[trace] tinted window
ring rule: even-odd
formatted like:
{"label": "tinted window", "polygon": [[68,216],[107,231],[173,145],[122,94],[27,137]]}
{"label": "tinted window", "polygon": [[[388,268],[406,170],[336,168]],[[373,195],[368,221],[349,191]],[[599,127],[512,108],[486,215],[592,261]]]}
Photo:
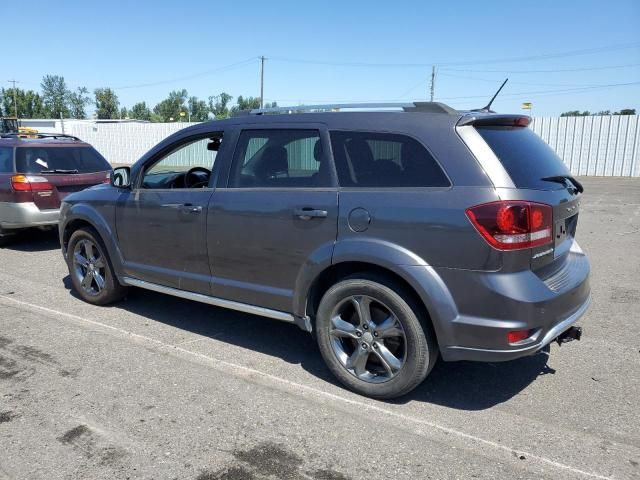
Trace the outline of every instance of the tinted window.
{"label": "tinted window", "polygon": [[9,147],[0,147],[0,173],[13,173],[13,148]]}
{"label": "tinted window", "polygon": [[48,147],[35,146],[31,147],[21,147],[16,149],[16,170],[20,173],[39,173],[43,171],[63,170],[76,170],[80,173],[91,173],[111,170],[110,166],[104,158],[92,147]]}
{"label": "tinted window", "polygon": [[339,179],[341,186],[364,187],[445,187],[451,185],[446,176],[431,154],[417,141],[404,135],[383,133],[332,131],[331,136],[332,147]]}
{"label": "tinted window", "polygon": [[319,132],[314,130],[248,130],[241,133],[235,152],[230,182],[230,187],[266,187],[279,188],[322,187],[331,185],[331,177],[329,164],[324,157]]}
{"label": "tinted window", "polygon": [[477,130],[499,159],[518,188],[544,189],[548,190],[563,188],[561,184],[544,181],[540,180],[545,177],[561,175],[570,175],[569,170],[551,148],[536,134],[530,128],[520,127],[485,126],[476,128]]}

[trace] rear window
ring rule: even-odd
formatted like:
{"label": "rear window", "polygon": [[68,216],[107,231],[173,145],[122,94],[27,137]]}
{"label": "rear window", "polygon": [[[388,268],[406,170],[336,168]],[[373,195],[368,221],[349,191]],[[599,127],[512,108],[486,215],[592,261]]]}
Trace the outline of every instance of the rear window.
{"label": "rear window", "polygon": [[0,173],[13,173],[13,147],[0,147]]}
{"label": "rear window", "polygon": [[496,155],[518,188],[553,190],[563,188],[561,184],[540,180],[545,177],[571,175],[567,167],[551,148],[536,134],[530,128],[520,127],[492,126],[480,126],[476,129]]}
{"label": "rear window", "polygon": [[340,186],[352,187],[449,187],[450,182],[431,154],[416,140],[406,135],[371,132],[332,131],[330,135]]}
{"label": "rear window", "polygon": [[20,173],[39,173],[45,171],[52,171],[59,170],[63,171],[76,170],[80,173],[91,173],[111,170],[111,168],[107,161],[92,147],[45,147],[36,146],[32,147],[22,147],[16,149],[16,170]]}

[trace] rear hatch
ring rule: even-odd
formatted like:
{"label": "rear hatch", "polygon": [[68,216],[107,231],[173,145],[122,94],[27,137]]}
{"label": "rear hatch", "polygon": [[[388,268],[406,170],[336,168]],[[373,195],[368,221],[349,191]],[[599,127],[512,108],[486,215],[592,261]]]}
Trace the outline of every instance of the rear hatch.
{"label": "rear hatch", "polygon": [[92,147],[88,145],[68,144],[42,144],[25,146],[16,148],[16,172],[27,176],[36,188],[32,189],[34,203],[42,210],[59,208],[63,199],[70,194],[107,181],[111,168],[107,161]]}
{"label": "rear hatch", "polygon": [[527,127],[528,117],[516,117],[512,124],[491,124],[489,118],[474,127],[495,154],[514,183],[516,190],[505,194],[507,200],[523,200],[552,206],[551,234],[553,239],[543,245],[536,246],[530,249],[530,268],[543,278],[551,276],[564,266],[568,254],[573,245],[578,220],[582,185],[575,179],[559,157],[555,153],[540,137]]}

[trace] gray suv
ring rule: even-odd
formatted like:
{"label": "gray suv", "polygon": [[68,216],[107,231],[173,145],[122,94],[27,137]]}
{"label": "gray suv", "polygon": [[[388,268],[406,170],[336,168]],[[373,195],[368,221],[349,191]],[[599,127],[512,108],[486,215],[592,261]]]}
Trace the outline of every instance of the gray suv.
{"label": "gray suv", "polygon": [[156,146],[130,168],[115,169],[111,183],[66,196],[61,209],[60,238],[74,288],[85,301],[102,305],[121,299],[129,286],[142,288],[292,323],[314,334],[327,367],[349,389],[374,398],[394,398],[410,391],[425,379],[439,356],[444,360],[504,361],[536,353],[554,340],[561,342],[579,338],[581,330],[573,325],[586,311],[590,300],[588,261],[575,240],[582,188],[551,149],[527,127],[530,118],[482,111],[460,112],[438,103],[418,103],[360,111],[300,111],[256,110],[226,120],[207,122],[179,131]]}

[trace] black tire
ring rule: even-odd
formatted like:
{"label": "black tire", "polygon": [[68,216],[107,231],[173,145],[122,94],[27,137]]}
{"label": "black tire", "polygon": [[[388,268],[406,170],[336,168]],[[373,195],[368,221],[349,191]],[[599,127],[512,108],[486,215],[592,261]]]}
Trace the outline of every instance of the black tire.
{"label": "black tire", "polygon": [[[345,279],[329,288],[320,301],[315,323],[317,340],[320,351],[328,367],[337,379],[349,389],[365,396],[380,399],[389,399],[405,395],[423,382],[437,361],[438,355],[437,343],[430,321],[414,298],[401,287],[383,276],[370,274],[359,274]],[[372,337],[376,325],[381,328],[383,323],[369,322],[368,335],[365,342],[364,322],[361,327],[356,327],[357,338],[343,337],[346,329],[350,335],[351,328],[335,328],[336,312],[345,309],[339,316],[340,320],[349,317],[348,309],[353,307],[355,316],[362,299],[367,300],[371,320],[377,312],[383,318],[387,309],[391,313],[386,320],[395,316],[394,325],[401,324],[403,334],[389,340],[396,342],[396,352],[402,353],[402,364],[393,374],[388,366],[392,363],[383,362],[381,353],[387,341]],[[348,364],[360,347],[367,356],[364,366],[365,373],[357,374],[357,368],[349,369]],[[350,323],[358,325],[359,321],[351,315]],[[380,365],[387,365],[386,372]],[[351,354],[346,350],[352,348]],[[336,329],[341,333],[336,335]]]}
{"label": "black tire", "polygon": [[[67,263],[72,283],[75,291],[86,302],[97,305],[106,305],[118,301],[126,295],[127,289],[119,283],[113,272],[113,268],[106,248],[98,233],[94,229],[86,227],[74,231],[69,240],[67,251]],[[81,248],[90,244],[95,248],[94,262],[88,255],[84,255],[89,261],[88,267],[82,267],[76,260],[76,248],[79,244]],[[82,272],[88,272],[89,267],[103,279],[99,283],[94,273],[90,273],[91,278],[88,289],[82,282]]]}

